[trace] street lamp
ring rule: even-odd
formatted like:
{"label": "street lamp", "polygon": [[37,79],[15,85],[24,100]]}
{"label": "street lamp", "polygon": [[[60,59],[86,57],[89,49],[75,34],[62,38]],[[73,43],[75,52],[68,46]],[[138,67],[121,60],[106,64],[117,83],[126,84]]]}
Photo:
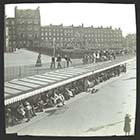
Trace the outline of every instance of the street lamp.
{"label": "street lamp", "polygon": [[55,38],[53,38],[53,55],[55,58],[56,49],[55,42]]}
{"label": "street lamp", "polygon": [[55,60],[56,48],[55,42],[55,38],[53,38],[53,51],[54,63],[54,69],[55,67]]}

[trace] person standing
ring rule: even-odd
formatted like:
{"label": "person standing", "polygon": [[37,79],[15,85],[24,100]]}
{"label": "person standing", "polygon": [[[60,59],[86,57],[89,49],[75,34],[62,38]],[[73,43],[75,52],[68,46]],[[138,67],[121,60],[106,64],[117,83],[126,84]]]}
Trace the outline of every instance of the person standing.
{"label": "person standing", "polygon": [[69,63],[73,63],[72,62],[69,56],[65,55],[64,57],[65,61],[66,59],[67,67],[69,67]]}
{"label": "person standing", "polygon": [[53,55],[51,59],[51,64],[50,68],[53,69],[55,69],[55,57]]}
{"label": "person standing", "polygon": [[56,61],[58,62],[57,69],[61,69],[62,68],[61,63],[61,57],[58,53],[57,60]]}
{"label": "person standing", "polygon": [[41,53],[39,53],[36,63],[35,67],[36,66],[37,67],[41,67],[42,66],[41,57]]}
{"label": "person standing", "polygon": [[131,120],[128,113],[127,115],[126,113],[124,124],[124,129],[125,135],[130,135],[131,128],[130,125]]}

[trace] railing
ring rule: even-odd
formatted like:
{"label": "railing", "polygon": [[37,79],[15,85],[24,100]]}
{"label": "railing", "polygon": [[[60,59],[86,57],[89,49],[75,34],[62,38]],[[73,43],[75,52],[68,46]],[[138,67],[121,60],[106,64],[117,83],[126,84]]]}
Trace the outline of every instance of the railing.
{"label": "railing", "polygon": [[[50,69],[50,62],[46,63],[43,63],[41,67],[35,67],[35,65],[27,65],[21,66],[9,67],[5,67],[4,72],[4,81],[9,81],[13,79],[17,79],[22,78],[29,76],[37,75],[38,74],[42,74],[48,71],[52,71],[52,69]],[[70,67],[73,66],[83,65],[82,59],[73,59],[72,61],[72,65],[70,62]],[[122,57],[122,59],[128,57],[128,58],[133,56],[129,54],[129,55],[118,56],[117,58],[121,59]],[[66,62],[65,60],[61,62],[62,68],[66,68]],[[57,67],[57,61],[56,63],[56,69]]]}
{"label": "railing", "polygon": [[[9,81],[13,79],[17,79],[29,76],[37,75],[38,74],[42,74],[48,71],[52,71],[52,69],[50,69],[50,65],[51,63],[49,62],[47,63],[43,63],[41,67],[35,67],[35,65],[27,65],[21,66],[9,67],[5,67],[4,72],[4,81]],[[72,65],[70,62],[70,67],[73,66],[82,64],[82,59],[77,59],[73,60]],[[64,61],[61,62],[62,68],[66,68],[66,62]],[[57,67],[57,61],[56,63],[56,69]]]}

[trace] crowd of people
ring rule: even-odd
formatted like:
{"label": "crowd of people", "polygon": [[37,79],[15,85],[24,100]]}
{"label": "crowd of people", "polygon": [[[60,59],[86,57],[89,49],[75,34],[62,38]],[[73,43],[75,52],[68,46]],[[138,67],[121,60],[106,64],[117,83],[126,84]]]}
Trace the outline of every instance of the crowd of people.
{"label": "crowd of people", "polygon": [[100,83],[104,82],[110,79],[111,78],[115,77],[120,76],[121,73],[126,73],[126,64],[123,65],[119,66],[118,66],[111,69],[107,70],[103,72],[98,73],[95,75],[91,77],[87,80],[87,88],[86,88],[88,92],[89,92],[93,93],[97,91],[94,87]]}
{"label": "crowd of people", "polygon": [[62,67],[61,63],[62,59],[63,58],[65,59],[66,63],[66,67],[69,67],[69,64],[73,62],[72,61],[70,57],[66,55],[64,57],[59,56],[61,55],[59,54],[58,54],[56,59],[53,55],[51,59],[51,63],[50,67],[51,69],[55,69],[55,64],[57,61],[57,69],[61,69]]}
{"label": "crowd of people", "polygon": [[[82,60],[83,64],[87,64],[92,63],[101,62],[105,61],[112,60],[116,59],[116,56],[121,55],[123,55],[127,53],[127,51],[125,50],[120,50],[116,51],[112,50],[98,50],[91,53],[88,53],[84,54]],[[67,55],[61,56],[59,53],[56,57],[54,56],[51,57],[51,60],[50,69],[56,69],[54,68],[61,69],[64,67],[69,67],[70,65],[71,63],[72,65],[72,58],[71,60],[70,56]],[[36,67],[40,67],[42,66],[41,59],[41,53],[39,53],[36,63],[35,67],[36,65]],[[62,66],[62,59],[66,60],[63,62],[65,62],[65,66]]]}
{"label": "crowd of people", "polygon": [[84,55],[82,60],[83,62],[83,64],[87,64],[91,63],[102,62],[104,61],[116,59],[116,55],[114,51],[110,50],[99,50],[101,51],[97,51],[91,54],[92,53],[86,54]]}
{"label": "crowd of people", "polygon": [[95,88],[95,86],[113,77],[119,76],[122,72],[126,73],[126,64],[118,66],[115,67],[96,74],[94,74],[86,78],[88,84],[85,89],[85,81],[82,79],[73,82],[67,85],[62,86],[52,90],[39,94],[35,100],[28,100],[20,102],[16,107],[7,106],[5,111],[6,121],[6,127],[11,126],[24,121],[29,122],[32,118],[36,116],[38,112],[44,112],[46,108],[56,107],[60,107],[65,105],[66,101],[70,100],[70,99],[75,97],[78,94],[84,91],[93,93],[97,91]]}

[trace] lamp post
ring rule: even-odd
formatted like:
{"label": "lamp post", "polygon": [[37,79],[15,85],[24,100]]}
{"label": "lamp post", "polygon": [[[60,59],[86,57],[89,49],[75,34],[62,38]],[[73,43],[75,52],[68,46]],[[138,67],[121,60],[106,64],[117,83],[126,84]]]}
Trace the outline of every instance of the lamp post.
{"label": "lamp post", "polygon": [[[55,39],[54,37],[53,40],[53,55],[55,59],[56,52]],[[55,60],[54,62],[54,68],[55,66]]]}

